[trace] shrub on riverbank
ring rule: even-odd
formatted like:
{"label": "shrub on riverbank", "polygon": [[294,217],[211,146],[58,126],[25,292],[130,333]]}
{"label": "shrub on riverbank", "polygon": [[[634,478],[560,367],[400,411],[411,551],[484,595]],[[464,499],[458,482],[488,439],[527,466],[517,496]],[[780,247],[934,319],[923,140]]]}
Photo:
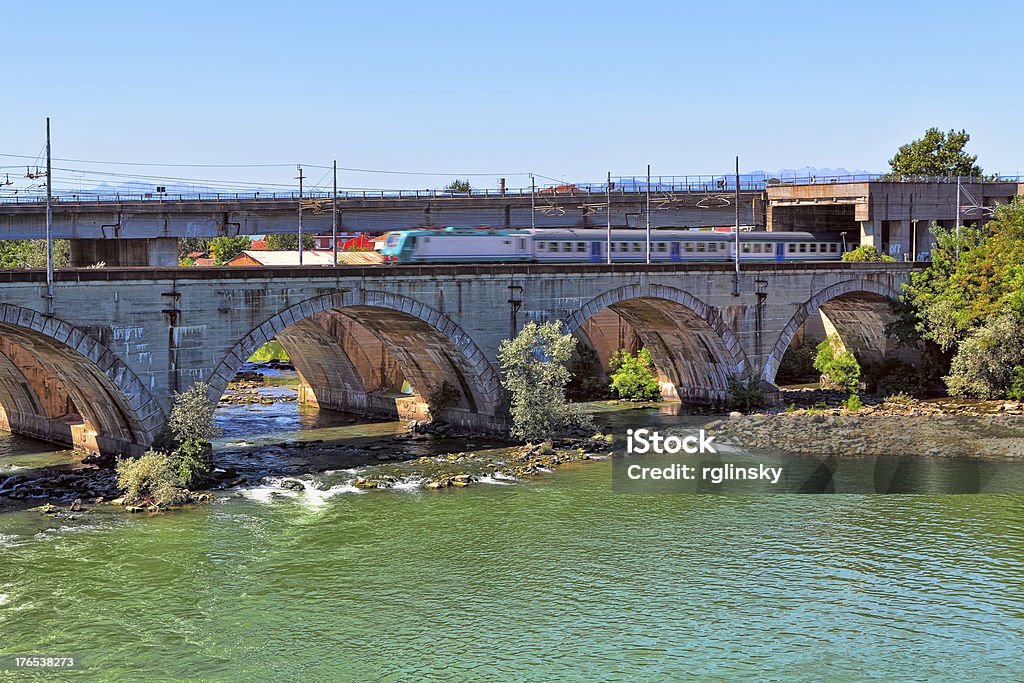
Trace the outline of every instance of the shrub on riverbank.
{"label": "shrub on riverbank", "polygon": [[661,397],[656,371],[650,352],[646,349],[642,349],[634,356],[624,349],[620,349],[612,357],[610,361],[611,377],[611,388],[620,399],[647,401],[658,401]]}
{"label": "shrub on riverbank", "polygon": [[844,348],[841,339],[833,333],[818,345],[814,366],[829,383],[850,391],[854,391],[859,387],[861,375],[861,368],[854,355]]}
{"label": "shrub on riverbank", "polygon": [[1016,398],[1024,392],[1024,325],[1013,315],[1008,313],[990,321],[967,337],[960,345],[952,363],[950,374],[946,379],[950,394],[956,396],[968,396],[986,399],[1004,397]]}
{"label": "shrub on riverbank", "polygon": [[566,365],[577,341],[570,335],[562,332],[561,321],[540,324],[529,322],[515,338],[501,342],[498,356],[505,375],[503,383],[509,395],[512,425],[511,436],[525,441],[546,439],[571,430],[592,428],[592,420],[579,406],[568,403],[565,394],[565,387],[570,375]]}
{"label": "shrub on riverbank", "polygon": [[164,507],[183,504],[189,500],[189,494],[174,466],[170,457],[166,454],[150,450],[138,458],[119,460],[116,467],[119,488],[125,491],[123,499],[126,505],[133,505],[141,503],[151,503],[159,507]]}
{"label": "shrub on riverbank", "polygon": [[738,409],[749,411],[767,407],[769,401],[762,388],[760,380],[754,377],[745,378],[730,377],[728,381],[728,392],[727,407],[731,409]]}

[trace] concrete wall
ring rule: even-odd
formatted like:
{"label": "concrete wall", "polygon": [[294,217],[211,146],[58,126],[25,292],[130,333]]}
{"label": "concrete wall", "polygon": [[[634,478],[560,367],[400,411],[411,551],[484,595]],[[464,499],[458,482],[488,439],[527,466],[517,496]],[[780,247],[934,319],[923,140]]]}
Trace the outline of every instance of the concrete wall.
{"label": "concrete wall", "polygon": [[[199,380],[208,382],[215,400],[251,353],[274,337],[286,344],[318,403],[379,413],[385,400],[414,412],[432,387],[446,381],[460,391],[460,402],[442,418],[476,429],[499,429],[505,424],[504,400],[496,357],[501,341],[515,334],[528,321],[561,320],[569,331],[587,329],[588,321],[609,308],[630,324],[679,398],[715,402],[725,398],[729,375],[748,375],[772,382],[781,357],[802,324],[821,309],[849,335],[870,326],[854,343],[884,355],[890,352],[880,331],[889,297],[895,297],[911,268],[910,264],[762,264],[745,266],[736,297],[730,266],[715,264],[656,265],[652,266],[456,266],[321,269],[317,268],[244,269],[86,270],[58,272],[54,317],[41,316],[45,282],[40,272],[0,273],[0,336],[32,349],[66,389],[78,414],[95,430],[96,449],[140,450],[162,429],[173,395]],[[399,374],[409,380],[419,398],[401,399],[394,390]],[[22,405],[13,390],[0,404]],[[377,345],[355,343],[369,333]]]}

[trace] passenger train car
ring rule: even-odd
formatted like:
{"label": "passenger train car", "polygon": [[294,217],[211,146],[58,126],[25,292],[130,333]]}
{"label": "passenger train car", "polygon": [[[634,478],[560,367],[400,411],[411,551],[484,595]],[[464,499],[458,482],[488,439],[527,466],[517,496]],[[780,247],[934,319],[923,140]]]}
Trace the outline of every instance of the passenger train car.
{"label": "passenger train car", "polygon": [[[580,229],[504,230],[448,227],[443,229],[427,229],[392,232],[377,250],[389,261],[402,263],[443,262],[536,262],[542,263],[581,262],[606,263],[608,236],[606,230],[590,228]],[[838,235],[801,232],[770,232],[740,231],[740,261],[768,261],[775,262],[840,260],[845,246]],[[700,230],[655,229],[651,234],[651,262],[682,262],[731,261],[735,259],[735,233]],[[646,262],[646,232],[641,229],[612,229],[611,234],[611,262]]]}

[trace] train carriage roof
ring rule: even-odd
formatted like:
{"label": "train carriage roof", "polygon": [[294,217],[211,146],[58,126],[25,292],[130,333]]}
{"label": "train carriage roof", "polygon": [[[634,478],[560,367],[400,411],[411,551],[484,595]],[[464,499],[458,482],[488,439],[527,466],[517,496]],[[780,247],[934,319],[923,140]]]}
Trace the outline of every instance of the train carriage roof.
{"label": "train carriage roof", "polygon": [[[651,241],[735,241],[735,233],[721,231],[651,228]],[[840,240],[840,235],[835,233],[740,231],[740,241],[800,242],[824,240]],[[607,237],[607,229],[590,228],[586,229],[541,229],[526,232],[531,233],[535,241],[605,241]],[[646,240],[646,230],[642,228],[633,229],[612,229],[610,238],[614,241]]]}

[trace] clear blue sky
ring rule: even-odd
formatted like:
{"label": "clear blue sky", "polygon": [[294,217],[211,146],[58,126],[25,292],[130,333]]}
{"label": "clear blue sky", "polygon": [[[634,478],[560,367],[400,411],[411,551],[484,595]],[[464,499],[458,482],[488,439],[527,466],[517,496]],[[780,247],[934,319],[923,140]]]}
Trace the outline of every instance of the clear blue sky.
{"label": "clear blue sky", "polygon": [[[641,174],[649,162],[657,175],[727,171],[738,153],[744,170],[813,166],[881,170],[898,145],[920,135],[928,126],[969,130],[972,150],[987,172],[1024,172],[1024,88],[1020,87],[1022,4],[1015,2],[536,2],[203,3],[180,1],[158,2],[8,2],[0,12],[4,74],[0,94],[0,152],[35,155],[41,146],[44,116],[52,116],[56,157],[151,162],[329,164],[334,157],[344,167],[493,174],[473,181],[486,187],[506,173],[512,186],[529,183],[511,173],[533,171],[558,178],[599,181],[605,174]],[[271,169],[138,169],[141,173],[288,183],[295,168]],[[343,186],[427,187],[438,179],[344,173]]]}

